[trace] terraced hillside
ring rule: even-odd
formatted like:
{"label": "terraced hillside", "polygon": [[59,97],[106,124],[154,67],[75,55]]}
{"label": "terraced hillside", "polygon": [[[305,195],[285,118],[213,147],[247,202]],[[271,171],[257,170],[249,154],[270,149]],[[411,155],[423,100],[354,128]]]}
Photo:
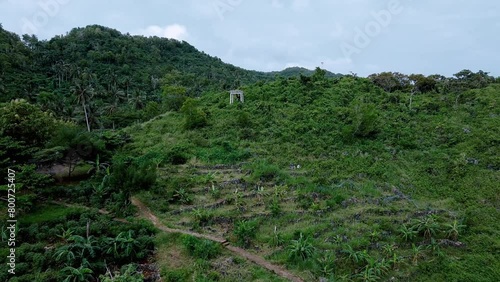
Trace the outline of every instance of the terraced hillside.
{"label": "terraced hillside", "polygon": [[[124,147],[128,152],[156,159],[159,181],[150,189],[137,195],[156,215],[161,223],[169,227],[221,238],[288,270],[306,281],[328,280],[363,281],[387,280],[406,281],[493,281],[499,276],[498,269],[498,168],[498,84],[479,90],[470,90],[455,97],[451,94],[385,93],[366,80],[346,77],[339,80],[324,79],[313,83],[290,79],[246,87],[245,104],[229,105],[227,93],[212,93],[192,102],[196,110],[169,113],[145,124],[127,128],[134,141]],[[216,271],[218,281],[234,281],[239,269],[234,265],[226,265],[223,272],[218,266],[221,260],[234,257],[229,253],[218,255],[193,274],[188,266],[192,258],[169,241],[158,246],[160,253],[171,253],[173,248],[183,254],[175,267],[167,257],[157,257],[167,276],[182,273],[187,277],[208,277]],[[190,113],[203,113],[207,120],[199,127],[187,128]],[[186,240],[175,236],[169,239],[180,244]]]}

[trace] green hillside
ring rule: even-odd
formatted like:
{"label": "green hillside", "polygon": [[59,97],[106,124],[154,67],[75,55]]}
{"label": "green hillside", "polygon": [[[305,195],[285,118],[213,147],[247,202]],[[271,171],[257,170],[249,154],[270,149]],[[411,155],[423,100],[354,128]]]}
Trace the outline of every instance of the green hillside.
{"label": "green hillside", "polygon": [[[305,82],[295,79],[283,79],[265,84],[245,87],[245,104],[228,105],[228,93],[211,93],[196,101],[198,109],[208,116],[206,125],[196,129],[185,129],[186,122],[191,118],[184,113],[170,113],[143,125],[128,128],[134,142],[124,147],[125,151],[138,156],[152,154],[165,156],[166,167],[159,174],[161,186],[141,194],[169,224],[187,226],[207,232],[226,235],[227,227],[221,222],[230,221],[236,225],[240,219],[250,219],[258,223],[257,235],[248,247],[278,263],[285,264],[309,282],[324,276],[364,281],[385,280],[395,276],[397,281],[494,281],[498,276],[498,188],[500,162],[498,151],[500,139],[498,97],[500,85],[494,84],[479,90],[469,90],[461,94],[435,93],[414,95],[410,109],[410,93],[386,93],[366,79],[347,77],[340,79],[321,79]],[[298,239],[301,233],[309,239],[315,250],[305,259],[290,259],[289,240]],[[181,187],[197,210],[178,213],[186,205],[174,197]],[[214,164],[242,164],[240,169],[227,172],[218,170]],[[214,208],[208,206],[219,197],[228,199],[227,204]],[[282,245],[274,246],[270,242],[276,239],[275,226],[283,240]],[[199,212],[210,218],[200,228]],[[210,194],[220,194],[216,199]]]}
{"label": "green hillside", "polygon": [[[0,276],[1,281],[159,281],[236,281],[287,281],[287,277],[293,281],[498,281],[500,265],[499,183],[500,179],[500,80],[480,71],[462,70],[452,77],[384,72],[364,78],[353,75],[337,75],[318,68],[312,72],[298,67],[271,73],[249,71],[229,65],[200,52],[186,42],[126,35],[105,27],[90,26],[44,42],[26,36],[22,41],[14,34],[0,29],[0,166],[6,173],[1,186],[5,193],[1,219],[2,238]],[[229,88],[244,90],[244,102],[229,103]],[[15,233],[9,230],[8,218],[19,220]],[[7,264],[15,247],[15,271]],[[16,197],[15,207],[8,206],[9,199]]]}
{"label": "green hillside", "polygon": [[210,56],[198,50],[185,41],[154,37],[132,36],[110,28],[96,25],[73,29],[65,35],[55,37],[49,40],[39,40],[34,36],[24,35],[22,39],[17,35],[3,29],[0,24],[0,39],[2,72],[0,72],[0,102],[6,102],[16,98],[23,98],[40,105],[57,116],[85,124],[84,110],[80,100],[84,100],[91,128],[102,129],[124,126],[133,122],[146,120],[158,114],[159,103],[165,95],[170,95],[170,84],[183,87],[183,96],[198,97],[208,90],[227,90],[259,81],[270,81],[277,76],[290,77],[310,74],[314,71],[301,68],[292,68],[281,71],[267,73],[247,70],[222,62],[219,58]]}

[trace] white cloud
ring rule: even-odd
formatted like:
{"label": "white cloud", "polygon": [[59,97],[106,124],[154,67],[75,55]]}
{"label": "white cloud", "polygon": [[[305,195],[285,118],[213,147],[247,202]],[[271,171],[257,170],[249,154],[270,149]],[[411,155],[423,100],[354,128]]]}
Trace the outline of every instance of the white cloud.
{"label": "white cloud", "polygon": [[147,36],[155,36],[175,39],[180,40],[186,40],[189,36],[187,29],[185,26],[177,24],[173,24],[163,27],[161,27],[157,25],[152,25],[140,31],[139,34]]}

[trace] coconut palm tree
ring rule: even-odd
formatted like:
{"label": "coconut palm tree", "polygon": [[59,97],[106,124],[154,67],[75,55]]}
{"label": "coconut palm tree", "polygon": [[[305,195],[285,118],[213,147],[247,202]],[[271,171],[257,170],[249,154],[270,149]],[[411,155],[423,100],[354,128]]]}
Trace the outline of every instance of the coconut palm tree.
{"label": "coconut palm tree", "polygon": [[132,106],[134,110],[141,109],[145,106],[146,100],[146,96],[144,92],[142,91],[137,90],[130,94],[128,96],[128,103]]}
{"label": "coconut palm tree", "polygon": [[89,114],[87,109],[87,105],[94,95],[94,90],[91,85],[86,82],[85,80],[79,79],[75,79],[74,84],[71,89],[72,93],[76,96],[78,102],[82,107],[85,114],[85,118],[88,131],[90,132],[91,130],[89,120]]}

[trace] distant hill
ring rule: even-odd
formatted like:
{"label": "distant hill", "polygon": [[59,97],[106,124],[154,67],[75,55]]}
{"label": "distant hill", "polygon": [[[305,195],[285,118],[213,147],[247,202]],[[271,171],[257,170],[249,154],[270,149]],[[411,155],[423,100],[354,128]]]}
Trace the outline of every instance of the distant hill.
{"label": "distant hill", "polygon": [[[160,94],[160,79],[173,70],[192,77],[194,81],[190,81],[191,95],[198,96],[208,90],[226,90],[262,80],[268,81],[273,79],[277,74],[286,77],[298,76],[299,74],[310,75],[314,71],[301,68],[288,68],[282,71],[272,72],[263,72],[244,69],[224,62],[219,58],[211,56],[197,49],[185,41],[155,37],[134,36],[103,26],[91,25],[83,28],[74,28],[65,35],[41,41],[34,36],[25,36],[21,39],[18,35],[4,30],[0,25],[0,45],[3,50],[9,50],[4,54],[0,54],[0,59],[3,71],[0,75],[0,81],[7,83],[0,90],[0,101],[7,101],[14,98],[31,98],[43,91],[58,91],[69,92],[75,81],[85,74],[95,78],[93,88],[102,93],[114,88],[127,92],[142,91],[153,96]],[[327,76],[337,76],[328,71]],[[105,92],[102,96],[107,96]]]}
{"label": "distant hill", "polygon": [[[311,70],[301,67],[290,67],[280,71],[275,71],[270,73],[274,75],[279,75],[285,77],[296,77],[302,74],[302,75],[309,76],[313,74],[315,70]],[[342,74],[338,73],[336,74],[326,70],[326,77],[331,77],[331,78],[335,77],[339,77],[343,76]]]}

